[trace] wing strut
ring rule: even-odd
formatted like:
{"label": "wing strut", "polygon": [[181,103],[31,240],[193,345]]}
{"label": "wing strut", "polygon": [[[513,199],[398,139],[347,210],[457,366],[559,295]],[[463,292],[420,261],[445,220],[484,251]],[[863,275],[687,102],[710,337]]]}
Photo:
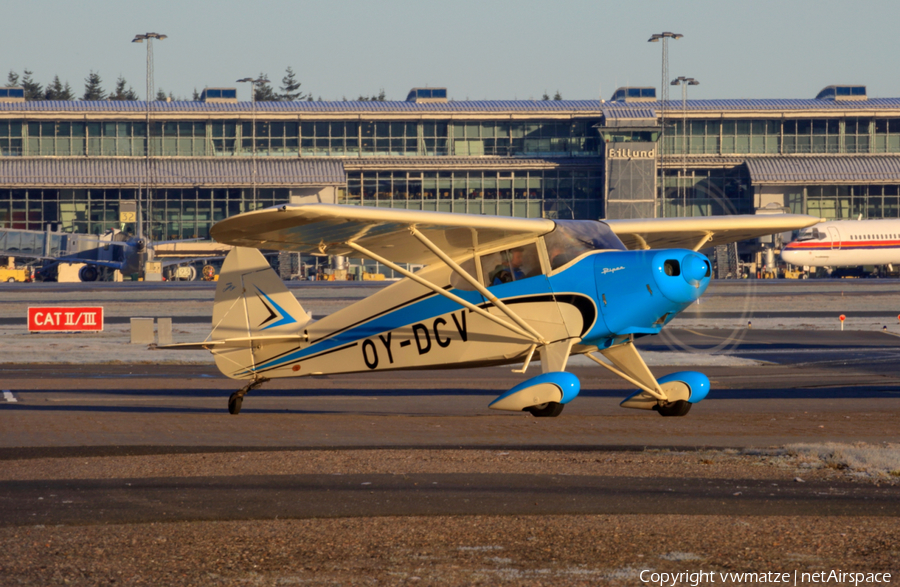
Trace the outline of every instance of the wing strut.
{"label": "wing strut", "polygon": [[461,277],[471,285],[508,317],[522,328],[528,332],[543,345],[547,344],[546,340],[530,325],[507,306],[459,265],[448,256],[414,226],[410,226],[410,233],[421,242]]}
{"label": "wing strut", "polygon": [[692,250],[696,252],[700,250],[703,246],[713,238],[714,234],[712,231],[707,231],[705,235],[701,239],[693,248]]}
{"label": "wing strut", "polygon": [[384,258],[354,242],[346,242],[345,245],[407,277],[429,289],[498,324],[522,336],[536,344],[544,344],[544,342],[516,325],[510,323],[455,295]]}

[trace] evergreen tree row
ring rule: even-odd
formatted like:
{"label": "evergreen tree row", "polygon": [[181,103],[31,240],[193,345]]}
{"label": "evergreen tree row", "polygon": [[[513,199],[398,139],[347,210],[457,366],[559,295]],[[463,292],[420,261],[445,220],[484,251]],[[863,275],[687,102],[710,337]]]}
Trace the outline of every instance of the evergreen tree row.
{"label": "evergreen tree row", "polygon": [[[76,98],[75,94],[68,82],[63,84],[57,75],[45,88],[33,79],[33,72],[25,68],[21,79],[18,73],[10,71],[7,78],[7,87],[23,87],[26,101],[51,100],[71,101],[77,99],[88,101],[117,100],[122,101],[139,101],[139,96],[120,74],[113,92],[108,93],[103,89],[100,74],[92,70],[84,81],[84,92],[80,98]],[[297,81],[295,72],[288,66],[278,94],[268,83],[257,84],[255,94],[256,101],[313,101],[313,97],[300,91],[301,83]],[[167,95],[161,87],[154,98],[158,101],[173,101],[178,99],[170,91]],[[200,93],[194,88],[192,101],[200,101]],[[267,74],[261,73],[258,79],[267,79]],[[382,90],[380,99],[384,101],[384,94]]]}

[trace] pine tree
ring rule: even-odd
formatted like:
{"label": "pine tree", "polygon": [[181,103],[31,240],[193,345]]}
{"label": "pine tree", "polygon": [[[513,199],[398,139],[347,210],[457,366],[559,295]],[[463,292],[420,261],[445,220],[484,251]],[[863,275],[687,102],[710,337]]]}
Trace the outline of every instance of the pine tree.
{"label": "pine tree", "polygon": [[549,95],[545,91],[543,95],[542,96],[542,101],[549,101],[550,99]]}
{"label": "pine tree", "polygon": [[[255,93],[255,101],[281,101],[282,97],[278,94],[275,93],[271,86],[267,83],[256,84]],[[268,79],[268,77],[265,73],[261,73],[257,79]]]}
{"label": "pine tree", "polygon": [[17,87],[19,82],[19,75],[13,71],[11,69],[8,74],[7,83],[7,87]]}
{"label": "pine tree", "polygon": [[130,87],[126,88],[127,82],[121,74],[117,81],[115,91],[109,98],[110,100],[123,101],[136,101],[138,98],[134,90]]}
{"label": "pine tree", "polygon": [[91,71],[89,75],[85,80],[85,91],[82,100],[89,101],[98,101],[106,99],[106,92],[101,88],[102,81],[98,73]]}
{"label": "pine tree", "polygon": [[58,99],[65,101],[71,101],[75,100],[75,95],[73,90],[67,81],[64,87],[63,92]]}
{"label": "pine tree", "polygon": [[386,94],[384,90],[385,89],[381,89],[379,94],[369,97],[360,95],[357,99],[357,101],[380,101],[382,102],[386,100]]}
{"label": "pine tree", "polygon": [[157,92],[155,100],[158,101],[167,101],[167,97],[163,89],[159,88]]}
{"label": "pine tree", "polygon": [[54,100],[52,101],[62,100],[61,96],[64,92],[64,88],[57,74],[51,83],[46,87],[44,95],[44,100]]}
{"label": "pine tree", "polygon": [[201,98],[200,94],[195,87],[193,90],[192,101],[196,102],[201,100]]}
{"label": "pine tree", "polygon": [[32,79],[32,72],[27,69],[23,70],[22,85],[24,92],[26,101],[43,100],[44,96],[43,86]]}
{"label": "pine tree", "polygon": [[563,99],[561,94],[558,89],[553,97],[553,100],[556,101],[562,101]]}
{"label": "pine tree", "polygon": [[307,98],[308,96],[299,91],[301,84],[296,81],[295,74],[290,66],[286,68],[286,73],[282,80],[280,99],[283,101],[301,101]]}

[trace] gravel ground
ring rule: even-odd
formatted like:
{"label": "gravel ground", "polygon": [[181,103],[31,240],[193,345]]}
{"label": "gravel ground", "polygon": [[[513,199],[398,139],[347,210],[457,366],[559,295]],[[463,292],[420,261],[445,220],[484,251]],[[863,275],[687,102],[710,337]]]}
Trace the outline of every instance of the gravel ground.
{"label": "gravel ground", "polygon": [[672,515],[398,517],[339,519],[270,520],[255,522],[200,522],[109,526],[0,528],[0,581],[4,585],[37,585],[104,586],[127,585],[205,586],[258,585],[572,585],[576,586],[639,585],[641,570],[677,572],[717,571],[715,584],[746,585],[757,581],[721,580],[717,572],[815,572],[831,570],[898,573],[900,527],[895,518],[853,517],[680,516]]}

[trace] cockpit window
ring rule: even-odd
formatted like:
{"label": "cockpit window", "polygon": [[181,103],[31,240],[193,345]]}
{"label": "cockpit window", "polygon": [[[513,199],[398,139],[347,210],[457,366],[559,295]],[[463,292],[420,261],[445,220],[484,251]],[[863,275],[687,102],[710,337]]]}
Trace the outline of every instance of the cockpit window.
{"label": "cockpit window", "polygon": [[600,221],[582,220],[555,220],[555,230],[544,236],[551,265],[551,269],[557,269],[585,252],[596,250],[627,250],[625,246],[613,232],[608,225]]}
{"label": "cockpit window", "polygon": [[487,286],[498,285],[535,276],[541,273],[540,262],[536,244],[532,243],[526,245],[485,255],[481,259],[483,275]]}
{"label": "cockpit window", "polygon": [[811,230],[807,230],[800,233],[796,240],[797,242],[801,242],[813,240],[823,240],[827,238],[825,232],[820,232],[816,227]]}

